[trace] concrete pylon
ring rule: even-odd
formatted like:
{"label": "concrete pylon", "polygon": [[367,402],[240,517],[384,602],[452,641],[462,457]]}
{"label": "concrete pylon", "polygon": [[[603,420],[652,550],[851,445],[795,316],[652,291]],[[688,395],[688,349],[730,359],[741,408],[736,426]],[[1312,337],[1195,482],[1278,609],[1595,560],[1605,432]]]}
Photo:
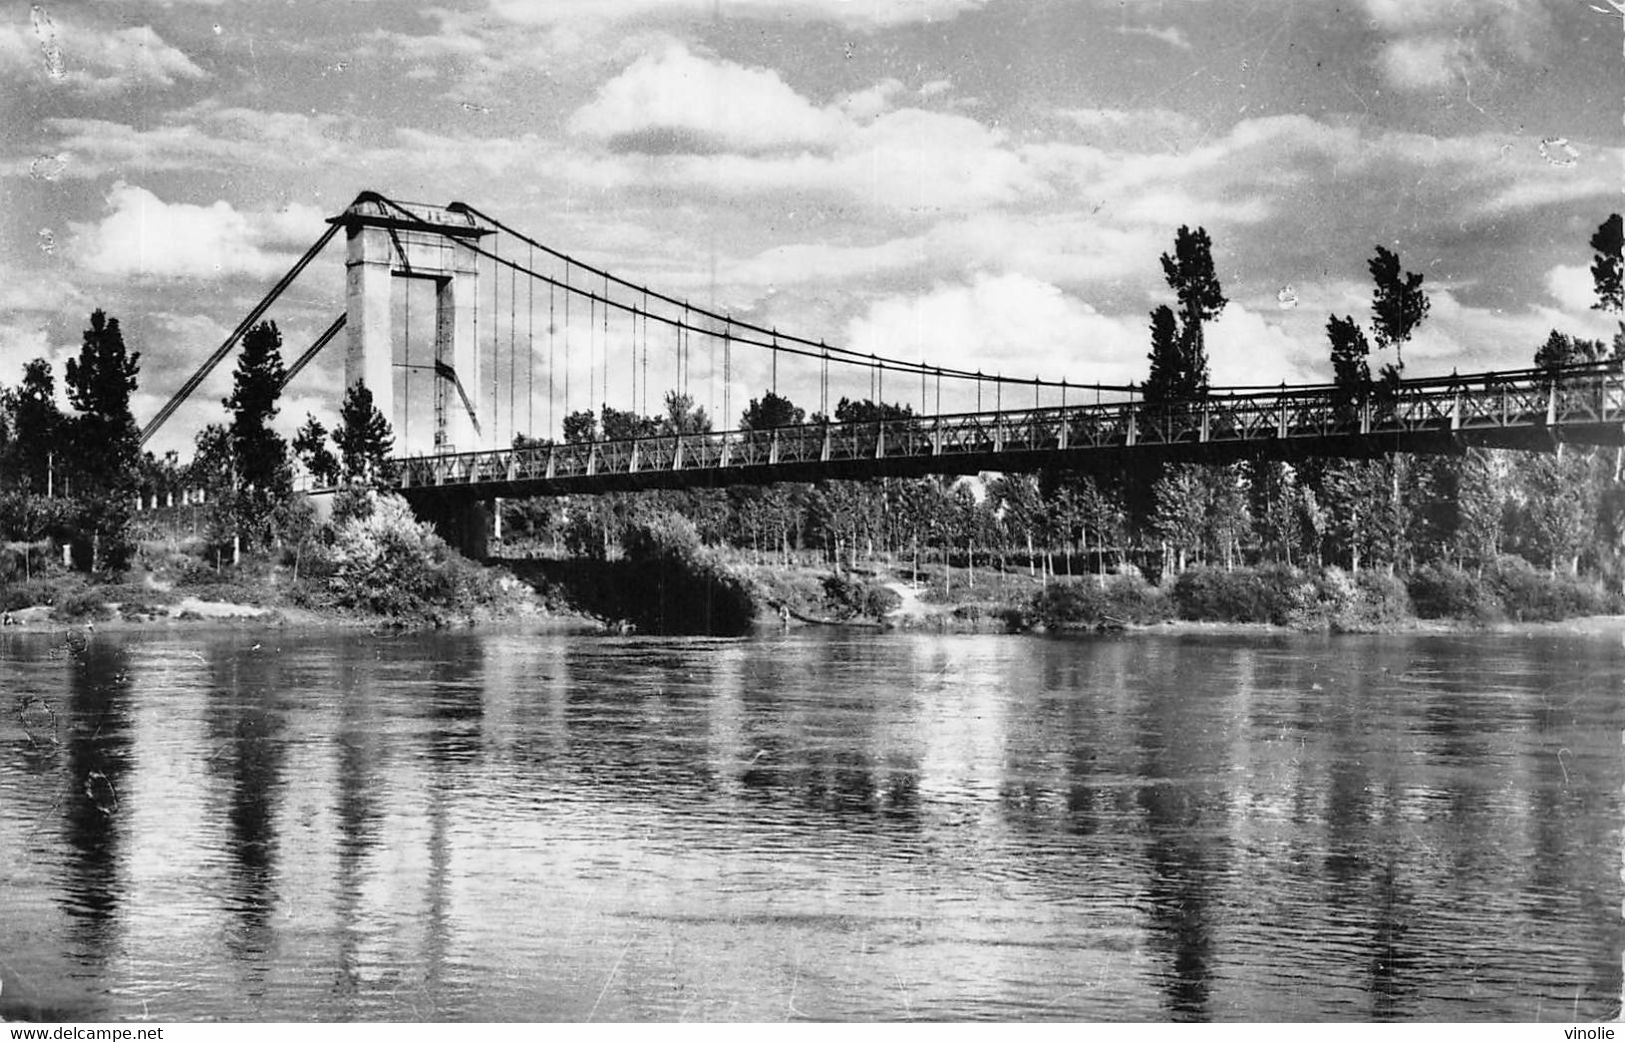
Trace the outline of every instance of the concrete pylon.
{"label": "concrete pylon", "polygon": [[396,278],[424,279],[435,283],[434,404],[434,444],[436,452],[470,451],[481,447],[480,354],[475,322],[478,297],[477,255],[469,246],[491,231],[478,227],[467,213],[421,204],[396,204],[370,192],[361,194],[342,214],[329,220],[344,227],[347,239],[346,274],[346,388],[364,380],[377,408],[397,432],[406,426],[394,400],[395,343],[392,316],[392,289]]}

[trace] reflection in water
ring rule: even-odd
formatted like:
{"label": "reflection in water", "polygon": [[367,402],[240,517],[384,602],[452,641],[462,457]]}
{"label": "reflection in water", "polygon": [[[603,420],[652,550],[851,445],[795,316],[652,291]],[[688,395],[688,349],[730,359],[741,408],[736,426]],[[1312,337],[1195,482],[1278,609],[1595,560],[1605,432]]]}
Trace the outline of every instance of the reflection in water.
{"label": "reflection in water", "polygon": [[1216,736],[1191,724],[1190,702],[1223,699],[1228,678],[1199,672],[1207,657],[1191,655],[1189,646],[1175,645],[1156,669],[1143,678],[1137,726],[1141,784],[1138,793],[1150,835],[1145,849],[1151,872],[1146,894],[1152,945],[1170,962],[1163,974],[1167,1005],[1176,1020],[1209,1020],[1215,903],[1212,887],[1223,882],[1228,839],[1222,795],[1214,776],[1223,766],[1214,760]]}
{"label": "reflection in water", "polygon": [[0,920],[8,925],[3,1015],[260,1019],[1263,1019],[1592,1019],[1618,1014],[1620,879],[1597,851],[1613,848],[1622,802],[1615,734],[1625,655],[1611,642],[1554,639],[1269,637],[1089,639],[773,633],[755,641],[459,635],[305,638],[283,644],[187,634],[95,640],[68,663],[21,637],[0,644],[19,689],[63,707],[62,745],[39,747],[12,714],[0,731]]}
{"label": "reflection in water", "polygon": [[129,796],[127,779],[133,755],[129,734],[130,664],[125,649],[99,641],[73,642],[64,665],[68,689],[66,733],[62,748],[66,771],[62,824],[69,855],[64,886],[57,897],[73,923],[70,934],[74,951],[89,965],[101,966],[114,958],[122,886],[119,879],[120,848],[124,830],[122,798]]}
{"label": "reflection in water", "polygon": [[[217,645],[209,650],[208,736],[217,753],[209,760],[210,773],[220,779],[228,800],[225,835],[231,884],[230,905],[236,922],[226,941],[244,967],[260,966],[272,943],[272,915],[276,902],[277,800],[283,789],[284,731],[278,656],[233,646]],[[250,979],[245,986],[255,994],[263,985],[263,979]]]}

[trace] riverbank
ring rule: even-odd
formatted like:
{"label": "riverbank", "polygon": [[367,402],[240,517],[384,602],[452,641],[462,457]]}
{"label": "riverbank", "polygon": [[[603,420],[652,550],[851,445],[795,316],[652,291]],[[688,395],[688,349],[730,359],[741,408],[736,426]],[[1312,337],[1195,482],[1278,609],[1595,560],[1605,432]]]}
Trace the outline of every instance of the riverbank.
{"label": "riverbank", "polygon": [[[240,565],[209,568],[175,548],[147,547],[136,570],[108,584],[61,570],[0,586],[0,607],[9,623],[25,627],[90,625],[103,629],[193,625],[389,629],[476,626],[610,631],[618,633],[739,635],[761,629],[828,626],[949,633],[1146,631],[1163,633],[1440,632],[1608,632],[1625,610],[1618,595],[1575,577],[1538,572],[1517,560],[1474,574],[1433,566],[1412,575],[1271,566],[1225,570],[1197,567],[1156,585],[1136,574],[1054,576],[1032,568],[983,563],[974,569],[893,561],[835,570],[822,563],[754,560],[703,546],[688,522],[653,519],[628,532],[626,553],[613,559],[548,557],[497,559],[477,566],[434,542],[372,539],[348,551],[347,567],[315,567],[295,553],[246,558]],[[416,534],[417,526],[387,520],[382,532]]]}

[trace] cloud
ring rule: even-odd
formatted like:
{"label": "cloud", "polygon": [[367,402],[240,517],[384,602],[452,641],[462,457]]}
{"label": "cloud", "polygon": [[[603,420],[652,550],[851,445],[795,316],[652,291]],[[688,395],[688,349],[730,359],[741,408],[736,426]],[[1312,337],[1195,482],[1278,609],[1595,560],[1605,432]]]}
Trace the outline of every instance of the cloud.
{"label": "cloud", "polygon": [[877,301],[847,326],[846,345],[854,350],[905,359],[922,358],[931,364],[1002,375],[1125,384],[1142,376],[1146,337],[1140,319],[1125,320],[1104,315],[1053,285],[1022,274],[998,275],[982,274],[963,284],[943,284],[921,294],[900,294]]}
{"label": "cloud", "polygon": [[12,23],[0,27],[0,72],[44,84],[72,86],[91,94],[106,95],[137,88],[170,87],[179,81],[201,79],[208,75],[183,52],[163,40],[150,26],[130,26],[110,30],[68,19],[60,21],[36,5],[29,24]]}
{"label": "cloud", "polygon": [[1589,267],[1585,265],[1560,265],[1548,270],[1545,280],[1548,292],[1565,308],[1576,311],[1590,310],[1597,300],[1594,281]]}
{"label": "cloud", "polygon": [[83,269],[98,275],[170,278],[210,278],[240,274],[265,277],[289,267],[292,257],[266,247],[315,240],[322,230],[321,213],[313,207],[291,207],[279,213],[241,213],[223,200],[207,206],[164,202],[148,190],[119,182],[107,195],[108,215],[95,224],[72,223],[71,253]]}
{"label": "cloud", "polygon": [[1380,58],[1381,70],[1388,82],[1403,89],[1419,89],[1445,86],[1467,75],[1475,62],[1475,53],[1470,43],[1457,37],[1423,36],[1394,41],[1383,48]]}
{"label": "cloud", "polygon": [[845,98],[845,105],[817,106],[789,87],[775,72],[697,56],[680,45],[669,45],[636,61],[571,116],[568,126],[578,137],[595,141],[623,159],[624,176],[609,175],[616,182],[728,196],[794,193],[841,196],[892,211],[937,212],[1003,204],[1048,191],[999,132],[965,116],[911,108],[883,111],[902,86],[890,80]]}
{"label": "cloud", "polygon": [[1539,0],[1499,0],[1492,4],[1461,3],[1457,0],[1363,0],[1371,26],[1386,37],[1377,57],[1377,67],[1389,84],[1403,90],[1440,89],[1459,82],[1464,86],[1492,66],[1503,66],[1508,60],[1532,61],[1551,37],[1551,14]]}
{"label": "cloud", "polygon": [[987,0],[547,0],[546,4],[531,0],[492,0],[491,13],[515,23],[547,25],[584,20],[621,21],[661,16],[688,19],[698,16],[826,21],[857,29],[874,29],[910,23],[943,21],[983,6]]}
{"label": "cloud", "polygon": [[1142,27],[1118,26],[1111,31],[1124,36],[1141,36],[1156,40],[1181,50],[1192,50],[1193,46],[1182,31],[1176,27]]}
{"label": "cloud", "polygon": [[1263,315],[1233,301],[1204,332],[1211,382],[1214,387],[1270,384],[1279,382],[1296,383],[1321,382],[1327,378],[1324,342],[1305,341],[1283,328],[1279,322],[1266,320]]}
{"label": "cloud", "polygon": [[842,131],[844,120],[837,114],[816,108],[785,84],[777,72],[697,57],[680,44],[671,44],[659,53],[644,56],[601,87],[594,100],[576,111],[567,124],[572,133],[607,141],[614,147],[629,151],[665,151],[649,144],[658,138],[692,143],[688,151],[705,151],[707,146],[749,152],[825,145]]}

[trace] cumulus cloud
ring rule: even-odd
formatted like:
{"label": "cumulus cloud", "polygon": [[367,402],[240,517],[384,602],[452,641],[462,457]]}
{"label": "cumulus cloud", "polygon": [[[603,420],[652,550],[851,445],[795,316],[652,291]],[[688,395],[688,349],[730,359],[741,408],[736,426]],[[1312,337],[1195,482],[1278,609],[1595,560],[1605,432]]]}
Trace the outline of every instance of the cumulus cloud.
{"label": "cumulus cloud", "polygon": [[[884,111],[902,85],[888,80],[830,106],[818,107],[786,84],[776,72],[698,56],[681,45],[669,45],[634,62],[572,116],[568,127],[579,137],[597,141],[630,164],[623,181],[723,194],[786,193],[840,194],[879,207],[903,211],[957,210],[1011,202],[1025,195],[1048,193],[1000,132],[962,115],[907,108]],[[644,162],[651,154],[663,157],[659,164]]]}
{"label": "cumulus cloud", "polygon": [[1548,292],[1563,308],[1583,313],[1592,308],[1597,299],[1594,280],[1588,265],[1560,265],[1548,270],[1545,280]]}
{"label": "cumulus cloud", "polygon": [[1277,383],[1311,383],[1326,380],[1328,364],[1324,360],[1326,351],[1322,344],[1296,337],[1278,323],[1233,301],[1206,330],[1204,336],[1209,358],[1210,379],[1213,386],[1242,386]]}
{"label": "cumulus cloud", "polygon": [[570,132],[604,140],[630,151],[705,151],[712,147],[751,151],[824,145],[840,132],[843,121],[839,115],[815,107],[789,87],[775,71],[697,57],[681,44],[671,44],[659,53],[644,56],[601,87],[594,99],[570,117]]}
{"label": "cumulus cloud", "polygon": [[99,275],[171,278],[205,278],[241,274],[264,277],[288,267],[292,257],[268,247],[314,241],[322,229],[321,213],[313,207],[299,206],[272,213],[242,213],[223,200],[207,206],[165,202],[148,190],[119,182],[107,195],[108,214],[96,224],[72,224],[71,253],[83,269]]}
{"label": "cumulus cloud", "polygon": [[907,359],[922,358],[931,364],[1009,376],[1125,384],[1142,376],[1146,337],[1140,318],[1124,319],[1106,315],[1049,283],[1021,274],[979,275],[967,283],[940,285],[924,293],[895,295],[878,301],[847,327],[846,345],[858,351]]}
{"label": "cumulus cloud", "polygon": [[139,87],[169,87],[182,80],[203,79],[207,74],[183,52],[165,41],[149,26],[131,26],[115,29],[100,28],[71,19],[58,19],[38,9],[30,24],[13,23],[0,27],[0,71],[42,82],[65,84],[95,94],[109,94]]}

